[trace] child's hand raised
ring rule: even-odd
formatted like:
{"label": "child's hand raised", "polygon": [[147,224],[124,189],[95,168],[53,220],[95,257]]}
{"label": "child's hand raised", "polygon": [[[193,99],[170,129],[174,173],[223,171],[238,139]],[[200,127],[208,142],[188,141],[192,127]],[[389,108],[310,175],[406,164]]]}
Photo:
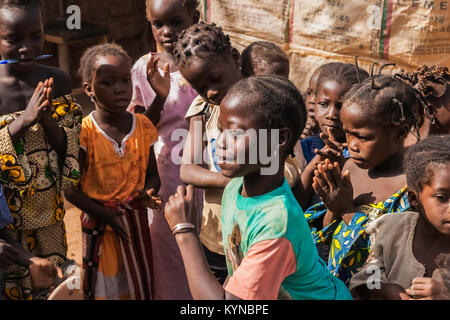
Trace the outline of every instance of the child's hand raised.
{"label": "child's hand raised", "polygon": [[320,138],[324,141],[325,145],[321,150],[316,149],[313,151],[317,154],[316,165],[321,164],[326,160],[324,159],[330,159],[331,163],[337,162],[342,170],[346,159],[343,155],[343,151],[345,146],[345,144],[337,142],[329,130],[327,135],[323,133],[320,133]]}
{"label": "child's hand raised", "polygon": [[50,107],[51,103],[50,98],[52,89],[51,87],[53,84],[53,80],[48,79],[43,82],[39,82],[31,98],[29,103],[22,116],[23,125],[28,128],[39,122],[46,109]]}
{"label": "child's hand raised", "polygon": [[325,206],[338,217],[341,217],[345,214],[353,213],[355,209],[353,202],[353,187],[350,179],[349,170],[341,174],[338,162],[331,163],[330,159],[325,159],[324,164],[319,164],[317,168],[314,172],[313,185],[312,185],[315,191],[321,198]]}
{"label": "child's hand raised", "polygon": [[186,223],[194,225],[195,231],[199,231],[200,220],[201,218],[195,210],[193,210],[194,188],[192,185],[188,185],[185,189],[181,184],[177,189],[177,191],[174,195],[170,196],[164,210],[165,216],[171,230],[177,225],[182,223]]}
{"label": "child's hand raised", "polygon": [[162,209],[162,199],[160,195],[156,194],[154,189],[152,188],[150,189],[145,191],[141,191],[139,194],[138,198],[145,207],[152,209],[158,210]]}
{"label": "child's hand raised", "polygon": [[158,69],[158,63],[161,58],[152,55],[147,65],[147,79],[149,83],[157,95],[158,96],[164,99],[168,97],[170,89],[170,67],[167,62],[164,66],[164,76],[161,76]]}
{"label": "child's hand raised", "polygon": [[427,277],[417,277],[412,280],[412,286],[405,290],[408,295],[412,297],[408,300],[450,300],[450,293],[449,291],[443,282]]}

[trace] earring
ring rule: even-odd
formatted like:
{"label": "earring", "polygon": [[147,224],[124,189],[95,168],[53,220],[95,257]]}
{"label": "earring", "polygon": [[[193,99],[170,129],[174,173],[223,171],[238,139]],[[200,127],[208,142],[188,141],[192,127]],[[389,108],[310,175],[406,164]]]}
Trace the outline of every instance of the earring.
{"label": "earring", "polygon": [[94,103],[95,103],[94,95],[91,95],[90,98],[91,102]]}

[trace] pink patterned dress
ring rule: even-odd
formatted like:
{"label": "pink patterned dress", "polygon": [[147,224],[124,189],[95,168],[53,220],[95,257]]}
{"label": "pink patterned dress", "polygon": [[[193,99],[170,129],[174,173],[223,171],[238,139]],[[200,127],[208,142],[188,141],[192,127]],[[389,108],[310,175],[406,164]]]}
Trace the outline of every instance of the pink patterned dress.
{"label": "pink patterned dress", "polygon": [[[180,178],[180,164],[184,142],[182,138],[172,139],[172,133],[178,129],[183,129],[186,134],[189,129],[189,124],[185,117],[186,113],[192,102],[198,95],[178,71],[171,73],[171,86],[169,95],[164,105],[159,122],[156,126],[158,133],[158,140],[154,145],[154,149],[157,160],[157,164],[161,182],[160,194],[165,202],[175,193],[177,188],[182,182]],[[179,300],[192,299],[189,289],[182,258],[175,240],[162,212],[149,210],[150,231],[152,242],[153,261],[155,285],[154,292],[154,298],[158,300]],[[151,105],[156,95],[147,80],[146,68],[152,54],[147,54],[140,58],[132,68],[133,96],[129,111],[134,112],[134,106],[138,105],[147,108]],[[196,189],[195,207],[201,212],[203,204],[203,190]],[[162,76],[163,71],[159,70]]]}

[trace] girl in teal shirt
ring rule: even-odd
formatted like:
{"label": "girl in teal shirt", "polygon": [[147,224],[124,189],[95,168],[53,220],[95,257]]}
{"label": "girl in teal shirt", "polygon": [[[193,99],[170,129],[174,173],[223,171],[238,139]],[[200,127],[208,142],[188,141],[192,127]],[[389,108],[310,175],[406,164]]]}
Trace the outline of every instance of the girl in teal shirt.
{"label": "girl in teal shirt", "polygon": [[[275,299],[279,298],[298,299],[351,299],[351,295],[343,282],[329,273],[323,260],[319,257],[301,208],[295,199],[284,177],[284,162],[287,156],[293,153],[293,148],[305,125],[306,111],[301,95],[289,80],[275,76],[256,76],[241,81],[231,88],[220,106],[219,128],[221,133],[217,141],[217,152],[222,175],[233,179],[225,189],[221,210],[222,233],[229,277],[222,287],[209,270],[197,235],[199,218],[192,208],[193,188],[180,186],[176,194],[170,197],[165,209],[166,218],[173,231],[183,257],[191,292],[195,299]],[[256,162],[250,151],[256,145],[264,147],[263,142],[266,148],[260,148]],[[263,157],[267,155],[262,150],[269,150],[271,162],[267,164]],[[266,136],[246,134],[252,131],[258,133],[269,132]],[[274,164],[278,164],[274,173],[266,173]]]}

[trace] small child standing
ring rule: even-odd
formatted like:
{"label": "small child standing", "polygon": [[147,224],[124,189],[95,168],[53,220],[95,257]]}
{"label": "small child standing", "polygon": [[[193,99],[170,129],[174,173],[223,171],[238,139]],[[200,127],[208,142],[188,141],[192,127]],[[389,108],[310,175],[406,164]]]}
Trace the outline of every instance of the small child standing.
{"label": "small child standing", "polygon": [[[385,215],[366,227],[371,240],[370,256],[361,271],[353,276],[350,287],[354,296],[363,299],[375,299],[450,300],[450,142],[450,135],[444,136],[431,136],[408,149],[404,161],[408,186],[408,196],[411,206],[416,212],[393,213]],[[379,270],[380,276],[376,284],[368,278],[373,278],[374,270]],[[379,287],[369,289],[368,284]]]}
{"label": "small child standing", "polygon": [[[66,261],[67,247],[65,226],[63,221],[65,213],[62,190],[70,188],[79,182],[78,149],[79,151],[78,137],[81,127],[82,112],[71,96],[71,83],[69,75],[57,68],[46,66],[36,63],[36,59],[42,52],[44,45],[44,32],[40,2],[36,0],[6,0],[0,2],[0,52],[3,59],[15,59],[17,63],[0,65],[0,181],[3,185],[6,199],[14,221],[3,230],[16,242],[33,256],[44,257],[56,265],[61,265]],[[5,271],[3,293],[9,299],[32,299],[34,289],[31,269],[18,265],[13,265]]]}
{"label": "small child standing", "polygon": [[[173,155],[178,156],[182,151],[182,147],[178,140],[172,139],[173,131],[182,129],[189,130],[189,124],[184,117],[192,102],[198,94],[183,77],[173,62],[173,51],[179,35],[183,30],[198,22],[200,14],[197,8],[199,4],[197,0],[147,0],[147,18],[150,22],[153,35],[157,43],[158,53],[149,53],[140,58],[132,67],[133,95],[129,112],[144,112],[156,127],[158,132],[158,139],[154,146],[161,183],[160,194],[164,202],[175,192],[178,185],[182,183],[180,179],[180,164],[174,161]],[[150,232],[152,237],[152,246],[155,281],[155,299],[170,300],[191,299],[180,253],[162,214],[149,209]],[[200,189],[197,194],[196,209],[201,210],[203,201]]]}
{"label": "small child standing", "polygon": [[[223,33],[222,29],[214,24],[207,24],[202,22],[190,27],[181,34],[174,53],[176,63],[185,79],[196,89],[199,95],[193,102],[186,114],[186,118],[190,124],[189,134],[184,147],[180,175],[182,181],[187,184],[191,184],[199,188],[204,188],[204,199],[202,223],[200,238],[212,271],[221,282],[225,281],[227,273],[221,235],[220,208],[223,190],[229,181],[229,179],[220,174],[220,168],[217,162],[215,143],[219,134],[217,124],[220,111],[219,105],[230,87],[241,79],[241,57],[238,51],[232,47],[229,37]],[[205,162],[203,157],[205,148],[207,153]]]}
{"label": "small child standing", "polygon": [[158,190],[160,183],[153,149],[153,145],[157,139],[157,131],[149,119],[141,114],[134,115],[127,111],[132,95],[131,68],[131,60],[127,53],[119,46],[114,44],[102,44],[87,49],[81,58],[79,71],[85,92],[95,104],[95,111],[84,118],[80,138],[80,151],[79,155],[82,177],[80,189],[74,189],[66,194],[68,200],[82,210],[84,289],[87,298],[104,300],[119,299],[147,300],[152,298],[152,285],[151,246],[147,214],[147,207],[158,209],[161,201],[155,194]]}
{"label": "small child standing", "polygon": [[[180,248],[186,268],[191,291],[194,299],[239,299],[254,300],[295,299],[352,299],[349,291],[341,281],[329,273],[324,262],[319,258],[301,208],[294,197],[284,175],[284,162],[287,156],[292,153],[306,122],[306,110],[300,93],[290,81],[282,77],[272,76],[255,76],[240,81],[230,89],[220,106],[221,110],[218,123],[221,133],[217,141],[221,172],[225,176],[232,179],[227,186],[223,195],[221,213],[223,244],[227,259],[228,278],[223,288],[209,271],[198,237],[198,218],[191,208],[193,188],[189,185],[186,191],[182,185],[165,206],[165,214]],[[253,143],[266,146],[259,151],[256,163],[242,163],[238,160],[242,155],[248,160]],[[274,174],[263,173],[263,169],[274,163],[264,165],[261,160],[268,149],[273,162],[279,164]],[[254,140],[244,133],[248,130],[270,130],[268,135],[279,134],[274,145],[270,136],[256,135]]]}

